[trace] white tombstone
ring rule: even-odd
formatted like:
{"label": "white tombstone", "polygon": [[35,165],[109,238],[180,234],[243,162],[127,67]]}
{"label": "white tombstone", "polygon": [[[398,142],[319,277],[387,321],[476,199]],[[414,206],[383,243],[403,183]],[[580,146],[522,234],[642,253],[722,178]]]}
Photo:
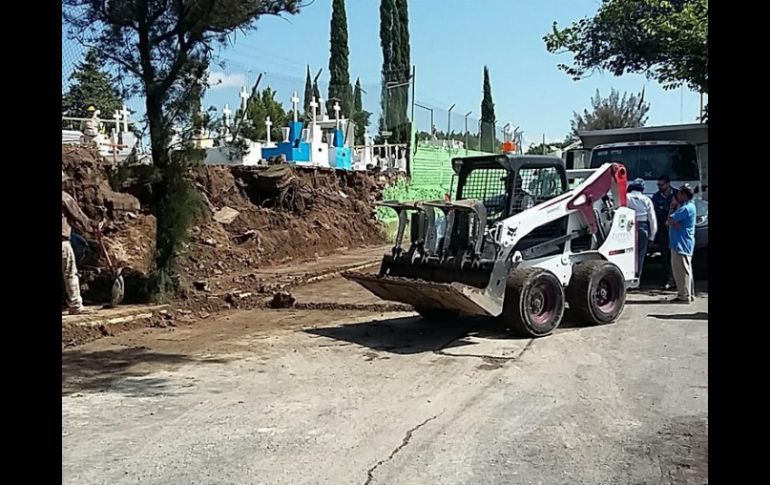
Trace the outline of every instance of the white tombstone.
{"label": "white tombstone", "polygon": [[273,124],[271,120],[270,116],[267,116],[265,120],[266,132],[266,147],[272,147],[271,138],[271,128]]}
{"label": "white tombstone", "polygon": [[125,104],[124,103],[120,112],[122,116],[123,122],[123,130],[124,132],[128,132],[128,117],[130,113]]}
{"label": "white tombstone", "polygon": [[336,128],[339,129],[340,127],[340,119],[339,115],[341,108],[338,102],[335,102],[333,109],[335,113]]}
{"label": "white tombstone", "polygon": [[291,98],[293,113],[293,121],[296,122],[298,121],[298,104],[300,100],[297,95],[297,92],[294,92]]}
{"label": "white tombstone", "polygon": [[243,112],[243,119],[244,121],[248,119],[247,110],[249,95],[245,87],[242,86],[242,88],[239,94],[239,95],[241,99],[241,108]]}

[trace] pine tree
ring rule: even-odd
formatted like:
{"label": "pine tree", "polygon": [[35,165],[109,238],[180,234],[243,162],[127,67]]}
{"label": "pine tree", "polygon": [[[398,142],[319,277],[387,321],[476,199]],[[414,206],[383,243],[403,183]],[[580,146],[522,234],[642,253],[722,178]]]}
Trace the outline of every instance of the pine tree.
{"label": "pine tree", "polygon": [[78,64],[70,76],[71,85],[68,90],[62,97],[62,111],[70,116],[84,116],[85,109],[91,104],[102,112],[101,118],[111,118],[113,113],[121,109],[123,101],[110,75],[101,70],[102,61],[95,49],[91,49],[86,54],[83,61]]}
{"label": "pine tree", "polygon": [[331,20],[329,69],[330,73],[327,107],[327,112],[333,113],[331,108],[335,102],[339,102],[342,116],[350,117],[352,110],[352,92],[350,84],[349,67],[349,57],[347,23],[344,0],[333,0],[333,10]]}
{"label": "pine tree", "polygon": [[492,96],[488,67],[484,65],[483,78],[483,97],[481,105],[481,142],[480,150],[494,152],[495,150],[495,125],[496,121]]}
{"label": "pine tree", "polygon": [[[280,140],[281,134],[281,128],[287,125],[292,115],[284,109],[282,104],[275,97],[277,92],[268,87],[264,90],[249,98],[247,105],[247,112],[250,123],[242,128],[241,134],[245,137],[255,141],[262,141],[266,140],[266,126],[265,121],[267,116],[270,116],[272,124],[271,137],[273,141]],[[236,119],[241,116],[240,109],[236,113]]]}
{"label": "pine tree", "polygon": [[363,109],[362,98],[362,92],[360,83],[360,79],[357,78],[354,90],[354,95],[353,114],[352,118],[356,125],[354,145],[363,145],[365,142],[365,134],[366,130],[369,125],[369,120],[371,113]]}
{"label": "pine tree", "polygon": [[310,68],[308,64],[307,68],[305,85],[304,92],[304,116],[306,122],[311,120],[312,116],[310,103],[312,102],[313,92],[313,85],[310,72]]}

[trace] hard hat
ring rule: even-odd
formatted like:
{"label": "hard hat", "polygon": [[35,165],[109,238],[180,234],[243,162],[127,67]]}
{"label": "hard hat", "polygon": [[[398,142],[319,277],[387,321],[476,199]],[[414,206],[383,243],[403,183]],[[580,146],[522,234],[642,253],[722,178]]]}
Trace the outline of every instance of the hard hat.
{"label": "hard hat", "polygon": [[91,105],[90,104],[87,108],[87,111],[90,112],[96,111],[96,110],[95,106]]}
{"label": "hard hat", "polygon": [[634,190],[643,191],[644,189],[645,183],[644,179],[640,178],[636,178],[628,183],[628,189],[630,190]]}

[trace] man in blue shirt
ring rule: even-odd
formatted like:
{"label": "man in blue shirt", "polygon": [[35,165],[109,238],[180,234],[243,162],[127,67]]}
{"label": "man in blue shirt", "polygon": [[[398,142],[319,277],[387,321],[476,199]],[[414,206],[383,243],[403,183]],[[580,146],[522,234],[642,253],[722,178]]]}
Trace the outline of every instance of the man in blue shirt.
{"label": "man in blue shirt", "polygon": [[[655,211],[656,220],[659,228],[664,228],[669,216],[673,211],[675,204],[675,197],[678,190],[670,185],[670,178],[666,175],[661,175],[657,182],[658,191],[652,196],[652,200]],[[663,268],[663,286],[664,290],[669,290],[674,284],[671,273],[671,255],[669,247],[669,235],[667,230],[661,230],[657,232],[657,242],[661,252]]]}
{"label": "man in blue shirt", "polygon": [[669,228],[669,245],[671,252],[671,264],[677,288],[678,296],[672,301],[688,304],[694,300],[694,289],[692,265],[692,258],[695,242],[695,234],[696,212],[695,207],[692,201],[693,193],[689,186],[685,185],[679,188],[676,195],[678,206],[668,219],[667,224]]}

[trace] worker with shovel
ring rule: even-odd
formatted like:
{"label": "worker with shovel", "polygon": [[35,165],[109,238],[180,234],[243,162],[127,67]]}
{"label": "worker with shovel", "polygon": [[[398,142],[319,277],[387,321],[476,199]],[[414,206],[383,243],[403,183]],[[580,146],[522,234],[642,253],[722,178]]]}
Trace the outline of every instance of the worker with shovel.
{"label": "worker with shovel", "polygon": [[76,223],[84,230],[96,233],[101,229],[102,223],[97,223],[86,216],[80,208],[74,198],[64,191],[64,182],[70,178],[62,170],[62,272],[65,290],[67,295],[67,302],[70,314],[92,313],[84,307],[80,293],[80,287],[75,256],[70,240],[72,231],[71,223]]}

